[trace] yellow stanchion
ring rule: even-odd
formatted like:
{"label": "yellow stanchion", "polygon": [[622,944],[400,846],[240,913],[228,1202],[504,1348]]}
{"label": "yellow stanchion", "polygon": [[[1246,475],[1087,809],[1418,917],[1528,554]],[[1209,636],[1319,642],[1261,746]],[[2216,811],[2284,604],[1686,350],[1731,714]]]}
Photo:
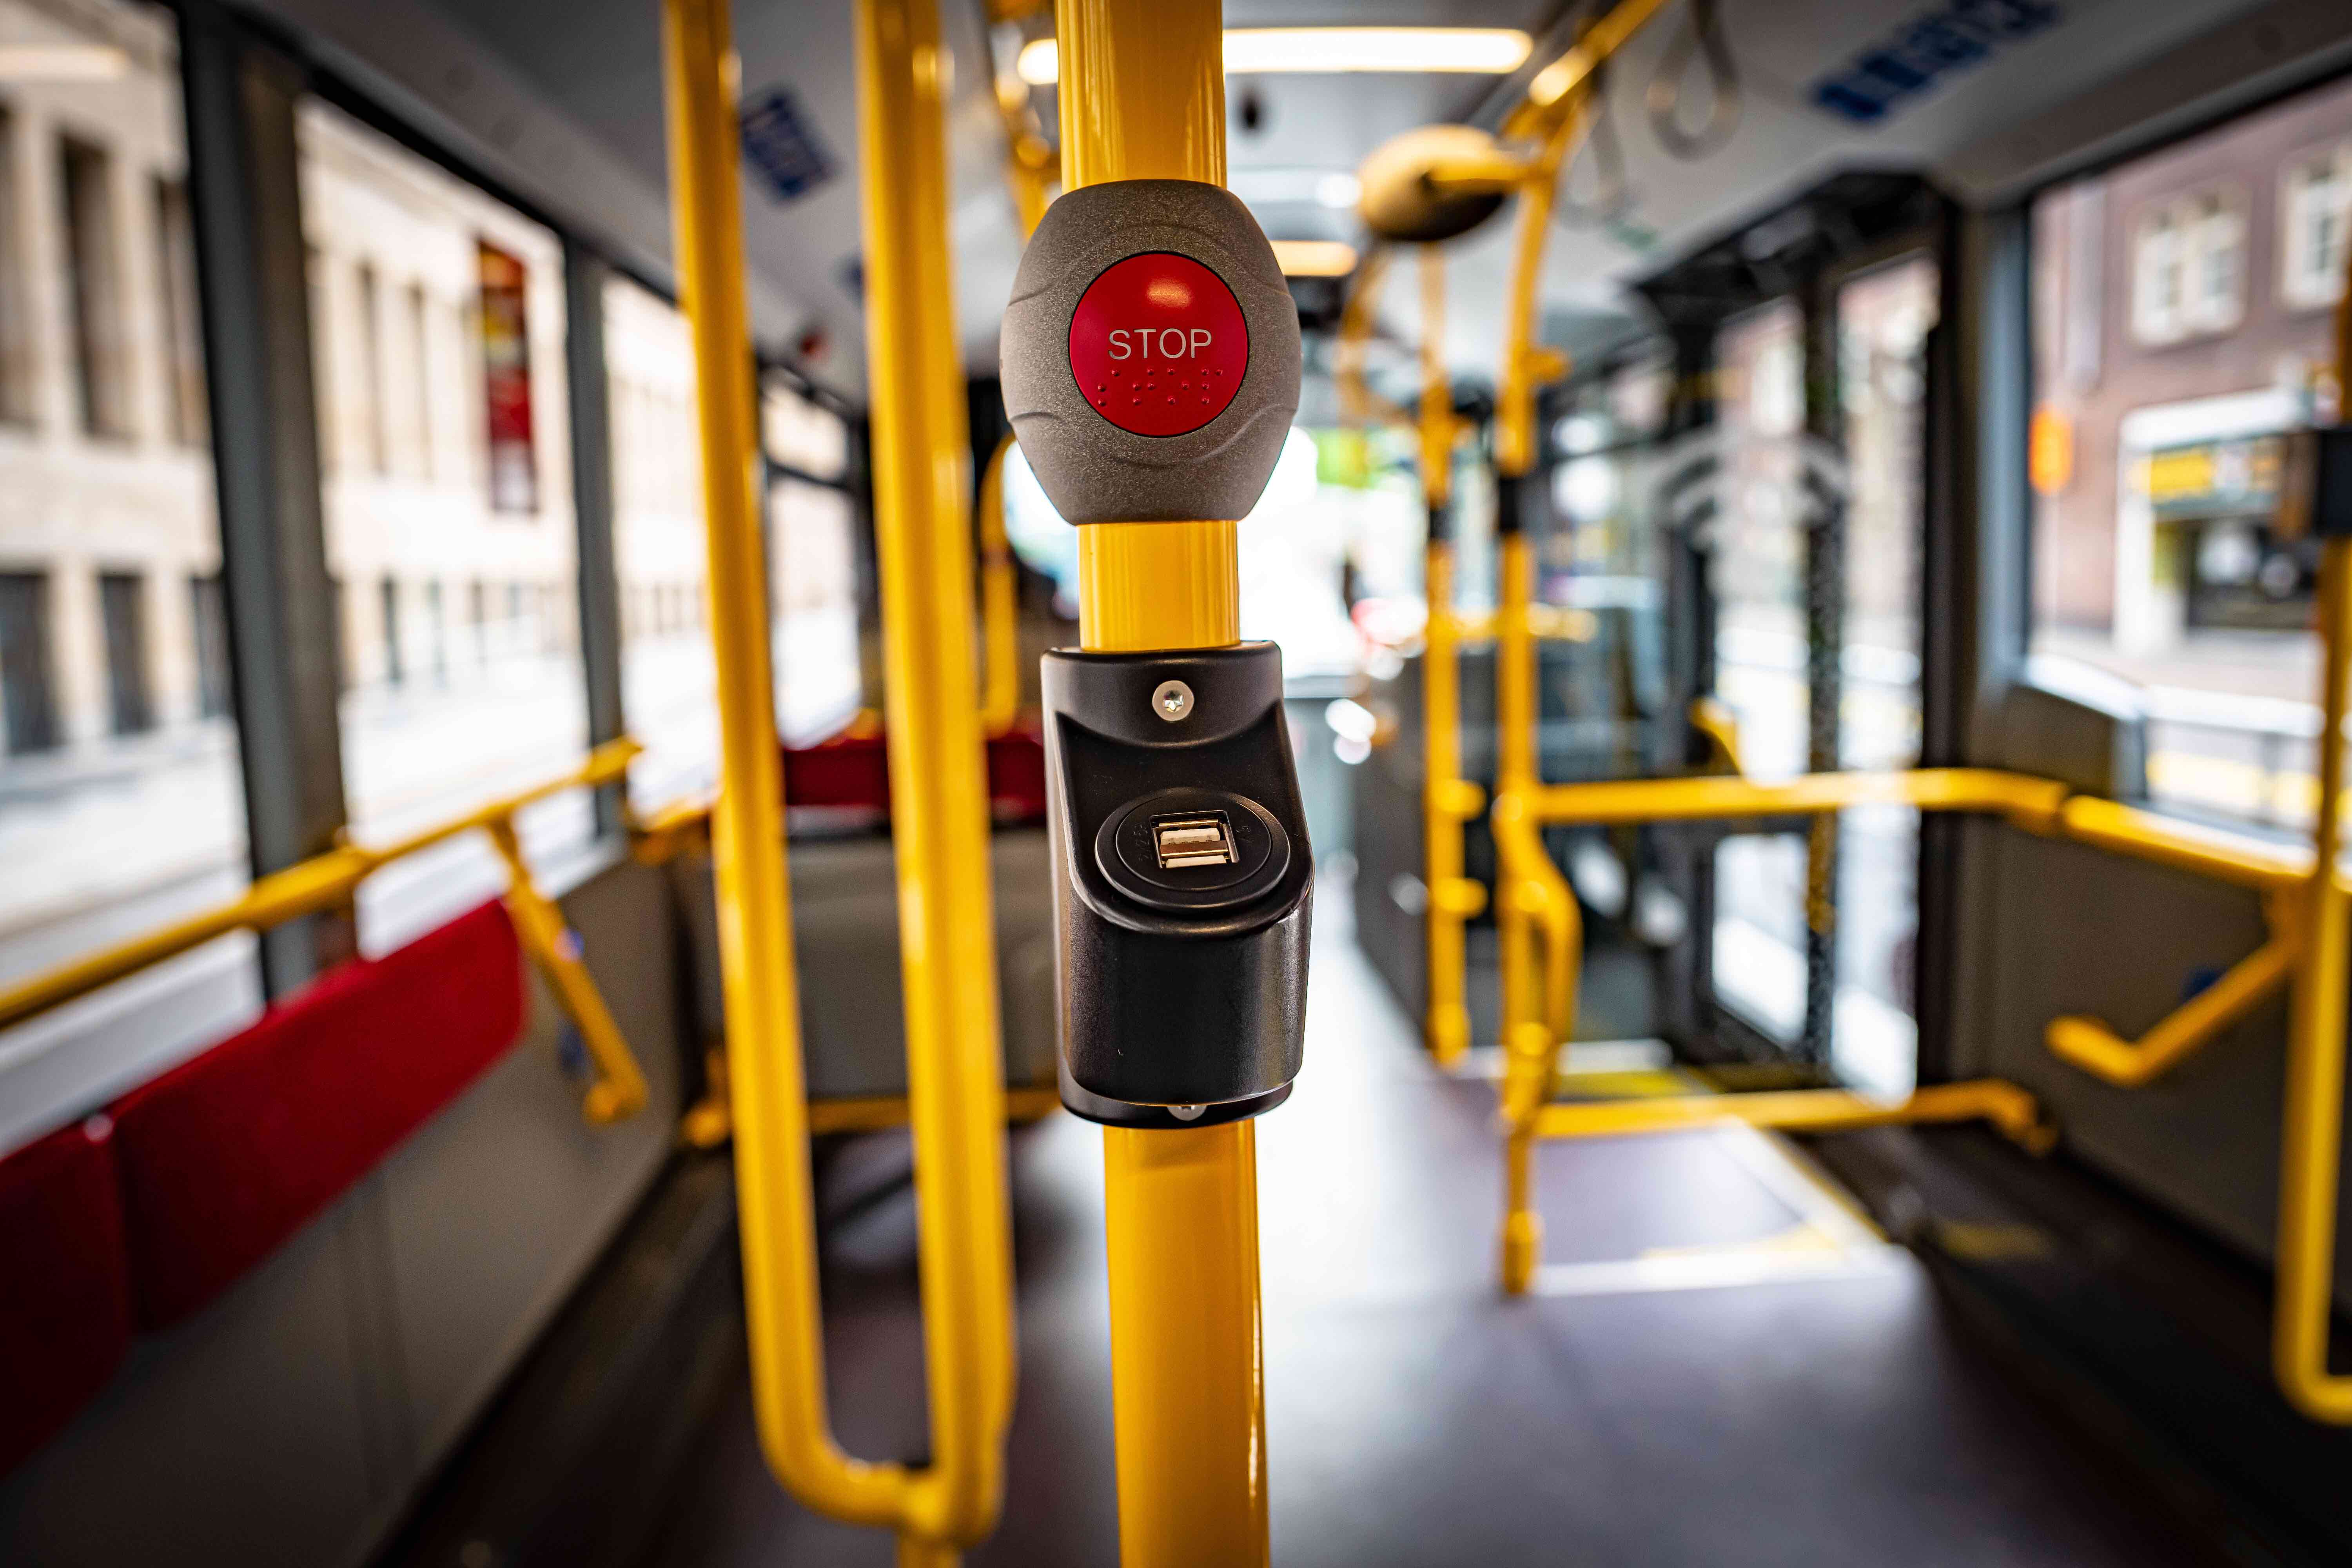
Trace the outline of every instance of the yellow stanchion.
{"label": "yellow stanchion", "polygon": [[1484,791],[1461,776],[1459,621],[1454,604],[1454,548],[1447,518],[1451,501],[1453,447],[1458,431],[1444,342],[1444,278],[1442,249],[1424,245],[1420,259],[1422,314],[1421,478],[1428,521],[1424,570],[1425,627],[1423,657],[1423,801],[1426,910],[1426,1042],[1439,1066],[1452,1068],[1463,1058],[1471,1044],[1471,1022],[1466,1003],[1465,925],[1486,907],[1485,885],[1464,875],[1464,827],[1485,808]]}
{"label": "yellow stanchion", "polygon": [[984,735],[995,736],[1012,730],[1018,719],[1021,685],[1016,564],[1006,534],[1003,506],[1003,465],[1015,442],[1009,433],[1000,441],[984,472],[979,496],[979,521],[983,667],[980,725]]}
{"label": "yellow stanchion", "polygon": [[[2352,1377],[2330,1373],[2328,1363],[2342,1148],[2346,1061],[2347,961],[2352,959],[2352,896],[2337,868],[2342,848],[2343,735],[2352,669],[2352,540],[2337,538],[2326,542],[2319,594],[2320,626],[2324,647],[2322,721],[2318,741],[2320,796],[2314,838],[2315,859],[2303,893],[2303,954],[2292,1009],[2282,1145],[2273,1363],[2279,1385],[2297,1408],[2318,1421],[2352,1425]],[[2339,366],[2352,365],[2352,352],[2339,352]]]}
{"label": "yellow stanchion", "polygon": [[[1195,1130],[1105,1129],[1104,1142],[1122,1568],[1233,1568],[1268,1562],[1254,1124],[1246,1121]],[[1069,188],[1123,179],[1172,178],[1224,183],[1224,111],[1220,14],[1214,0],[1061,0],[1056,11],[1065,171]],[[1239,640],[1234,523],[1209,521],[1091,524],[1079,529],[1081,646],[1093,651],[1226,647]]]}
{"label": "yellow stanchion", "polygon": [[664,38],[681,291],[694,341],[721,738],[721,784],[713,826],[748,1321],[757,1426],[771,1469],[814,1510],[898,1532],[901,1563],[944,1564],[992,1527],[1001,1483],[1001,1435],[1011,1393],[1010,1269],[1002,1137],[1003,1109],[986,891],[985,808],[973,690],[971,563],[962,515],[965,458],[941,456],[961,426],[952,348],[939,345],[948,317],[942,95],[947,71],[935,6],[924,0],[866,0],[857,18],[876,407],[876,470],[894,724],[891,754],[905,955],[911,1119],[921,1183],[924,1299],[933,1459],[920,1470],[851,1458],[834,1441],[826,1411],[814,1232],[766,606],[767,576],[752,489],[755,446],[736,150],[738,121],[727,0],[664,0]]}
{"label": "yellow stanchion", "polygon": [[951,1561],[940,1548],[978,1544],[993,1528],[1001,1502],[1003,1436],[1013,1394],[1013,1289],[985,754],[974,704],[974,584],[969,519],[969,435],[954,317],[944,109],[949,61],[936,0],[859,0],[859,94],[875,515],[880,575],[893,837],[897,860],[910,1120],[921,1177],[919,1246],[933,1457],[901,1522],[901,1558],[919,1544],[927,1561]]}

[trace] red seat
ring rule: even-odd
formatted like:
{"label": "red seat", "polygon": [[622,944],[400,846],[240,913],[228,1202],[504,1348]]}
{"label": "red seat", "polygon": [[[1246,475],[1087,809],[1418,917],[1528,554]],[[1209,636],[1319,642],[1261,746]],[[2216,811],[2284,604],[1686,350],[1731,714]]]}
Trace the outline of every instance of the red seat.
{"label": "red seat", "polygon": [[109,1379],[129,1347],[131,1332],[131,1286],[121,1216],[117,1172],[106,1121],[103,1117],[61,1130],[0,1160],[0,1474],[8,1470],[53,1436]]}
{"label": "red seat", "polygon": [[163,1328],[205,1306],[353,1184],[509,1047],[524,1022],[524,994],[519,943],[503,906],[493,901],[381,959],[343,964],[243,1032],[129,1094],[114,1107],[115,1141],[138,1323]]}
{"label": "red seat", "polygon": [[[796,807],[848,807],[887,815],[890,796],[886,741],[880,736],[842,736],[811,747],[785,750],[782,758],[786,805]],[[992,817],[1002,824],[1042,820],[1045,811],[1045,764],[1041,736],[1024,728],[990,738],[986,742],[988,779]]]}

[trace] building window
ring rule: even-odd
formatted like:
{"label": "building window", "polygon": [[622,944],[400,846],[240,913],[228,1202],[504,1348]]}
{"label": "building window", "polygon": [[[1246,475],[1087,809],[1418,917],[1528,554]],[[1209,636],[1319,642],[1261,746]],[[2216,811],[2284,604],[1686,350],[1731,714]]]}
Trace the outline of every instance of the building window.
{"label": "building window", "polygon": [[386,574],[380,582],[379,601],[383,658],[384,679],[389,685],[395,687],[402,685],[404,678],[404,665],[401,635],[400,592],[397,579]]}
{"label": "building window", "polygon": [[2159,345],[2228,331],[2236,326],[2243,314],[2246,226],[2242,204],[2222,193],[2210,192],[2168,202],[2142,218],[2134,249],[2133,331],[2142,343]]}
{"label": "building window", "polygon": [[389,473],[389,446],[386,429],[379,292],[376,271],[371,264],[362,263],[355,269],[357,322],[359,395],[362,433],[369,470],[378,476]]}
{"label": "building window", "polygon": [[145,580],[140,574],[102,574],[99,580],[105,646],[110,731],[118,735],[135,734],[153,727],[153,715],[148,666],[144,598]]}
{"label": "building window", "polygon": [[0,108],[0,421],[28,425],[35,417],[35,364],[30,317],[26,302],[23,237],[27,226],[19,207],[20,195],[16,177],[16,121],[5,108]]}
{"label": "building window", "polygon": [[404,292],[413,426],[407,467],[412,477],[421,480],[431,480],[435,475],[429,300],[422,283],[412,283]]}
{"label": "building window", "polygon": [[81,425],[88,435],[113,438],[128,437],[131,428],[130,385],[117,216],[113,201],[111,157],[100,148],[68,138],[60,140],[60,181],[71,310],[71,322]]}
{"label": "building window", "polygon": [[2291,163],[2284,177],[2281,213],[2282,297],[2291,309],[2305,310],[2331,306],[2340,298],[2346,268],[2347,232],[2352,232],[2352,142]]}
{"label": "building window", "polygon": [[436,686],[445,687],[448,684],[449,669],[446,633],[446,624],[443,585],[437,578],[426,583],[425,588],[425,609],[434,678]]}
{"label": "building window", "polygon": [[184,446],[201,447],[209,439],[202,353],[192,219],[185,181],[157,177],[152,184],[153,226],[170,430],[173,439]]}
{"label": "building window", "polygon": [[2168,209],[2151,215],[2142,225],[2135,244],[2133,323],[2135,335],[2144,342],[2159,343],[2176,341],[2181,334],[2181,300],[2185,287],[2180,230],[2175,214]]}
{"label": "building window", "polygon": [[311,349],[314,416],[319,462],[323,475],[332,475],[341,467],[341,445],[334,417],[332,334],[330,331],[331,288],[328,259],[315,244],[305,246],[305,284]]}
{"label": "building window", "polygon": [[223,580],[217,574],[189,578],[191,622],[194,646],[199,717],[208,719],[227,716],[231,707],[231,690],[227,626]]}
{"label": "building window", "polygon": [[5,747],[11,755],[50,750],[62,742],[52,675],[48,576],[39,573],[0,573],[0,721],[5,721]]}

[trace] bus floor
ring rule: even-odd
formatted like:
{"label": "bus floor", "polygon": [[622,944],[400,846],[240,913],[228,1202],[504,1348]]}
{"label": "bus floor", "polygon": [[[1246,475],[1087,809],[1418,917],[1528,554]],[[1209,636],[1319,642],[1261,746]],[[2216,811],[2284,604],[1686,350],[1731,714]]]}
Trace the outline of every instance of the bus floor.
{"label": "bus floor", "polygon": [[[1882,1240],[1790,1145],[1745,1130],[1551,1145],[1538,1154],[1549,1259],[1534,1293],[1512,1301],[1496,1292],[1492,1248],[1500,1175],[1491,1084],[1439,1076],[1347,931],[1344,889],[1318,898],[1306,1068],[1294,1100],[1259,1123],[1271,1532],[1282,1568],[1553,1564],[2161,1565],[2213,1561],[2139,1499],[2098,1449],[2025,1394],[1960,1331],[1912,1255]],[[1021,1367],[1002,1527],[969,1561],[1024,1568],[1107,1568],[1118,1555],[1097,1132],[1059,1114],[1013,1133]],[[824,1173],[830,1396],[844,1443],[863,1456],[919,1458],[925,1443],[913,1225],[903,1140],[878,1135],[837,1152]],[[810,1515],[779,1491],[760,1459],[745,1389],[716,1415],[647,1568],[879,1568],[894,1560],[888,1538]]]}

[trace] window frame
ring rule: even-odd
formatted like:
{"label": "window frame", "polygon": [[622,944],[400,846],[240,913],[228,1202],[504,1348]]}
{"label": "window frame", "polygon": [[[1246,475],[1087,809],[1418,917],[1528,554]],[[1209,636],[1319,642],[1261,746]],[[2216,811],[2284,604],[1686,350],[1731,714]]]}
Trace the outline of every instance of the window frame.
{"label": "window frame", "polygon": [[[2150,201],[2138,209],[2131,227],[2129,324],[2132,340],[2143,348],[2158,349],[2228,334],[2244,322],[2248,308],[2250,225],[2246,195],[2232,184],[2216,183]],[[2156,321],[2148,297],[2151,270],[2165,263],[2150,255],[2160,229],[2176,253],[2168,258],[2177,269],[2178,294],[2163,321]],[[2213,231],[2223,225],[2232,229],[2228,248],[2233,258],[2233,280],[2227,303],[2214,310],[2201,289],[2205,269],[2218,250]]]}
{"label": "window frame", "polygon": [[[2277,185],[2278,237],[2278,297],[2282,307],[2291,313],[2305,313],[2333,308],[2342,296],[2344,252],[2352,243],[2352,135],[2330,143],[2310,144],[2290,154],[2279,172]],[[2336,230],[2333,262],[2317,269],[2318,287],[2314,286],[2315,274],[2297,264],[2304,237],[2299,220],[2305,211],[2297,179],[2324,161],[2333,163]]]}

